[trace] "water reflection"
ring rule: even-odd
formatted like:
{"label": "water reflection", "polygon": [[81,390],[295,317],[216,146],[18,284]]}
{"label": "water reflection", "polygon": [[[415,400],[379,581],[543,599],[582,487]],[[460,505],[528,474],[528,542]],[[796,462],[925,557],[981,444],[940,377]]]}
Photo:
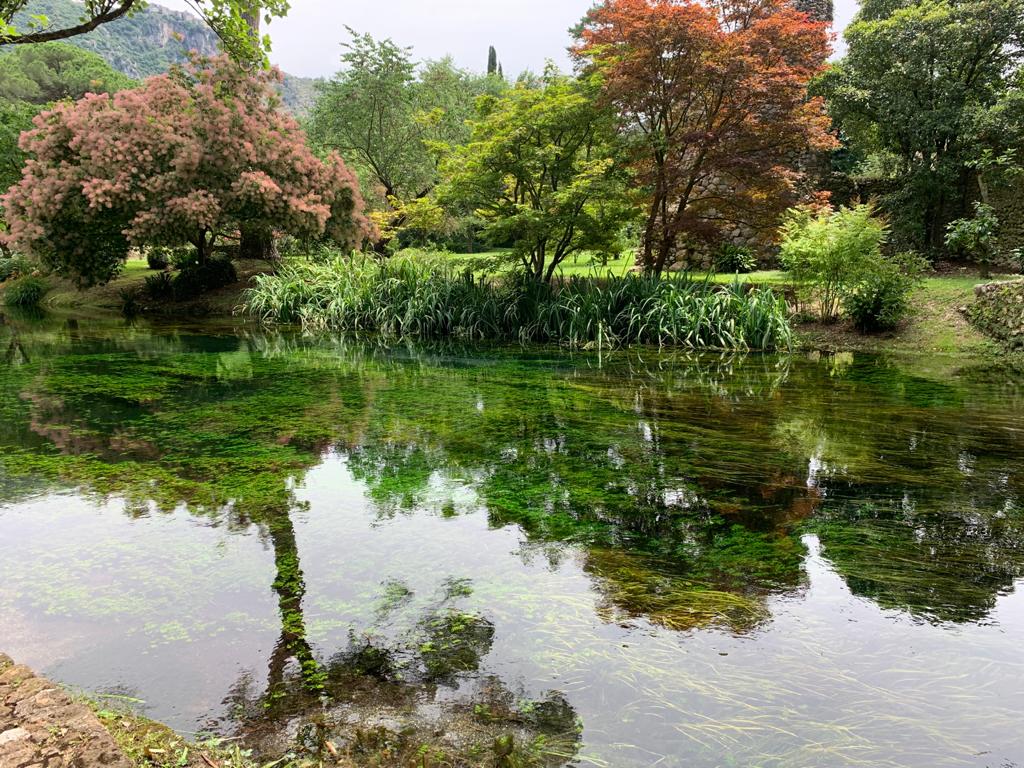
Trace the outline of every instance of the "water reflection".
{"label": "water reflection", "polygon": [[[987,668],[1020,669],[1022,657],[987,634],[957,664],[982,687],[902,723],[870,699],[871,685],[908,707],[929,690],[951,695],[965,686],[935,673],[935,661],[957,648],[952,628],[1007,622],[1003,604],[1024,572],[1020,382],[979,372],[929,377],[880,358],[686,357],[624,352],[609,359],[496,349],[374,349],[337,340],[234,330],[213,334],[184,329],[15,321],[0,326],[0,348],[7,348],[0,398],[0,536],[39,537],[59,521],[55,489],[70,488],[100,511],[116,502],[132,529],[97,527],[81,511],[82,543],[61,550],[84,565],[63,575],[8,546],[0,608],[28,636],[56,614],[75,628],[89,617],[154,615],[144,600],[105,603],[84,542],[93,542],[95,564],[130,559],[141,583],[159,592],[162,574],[146,565],[146,553],[161,547],[194,561],[208,534],[180,529],[183,514],[222,539],[245,569],[231,588],[254,592],[232,608],[152,622],[167,641],[214,649],[229,669],[207,675],[226,702],[199,705],[198,714],[276,757],[299,742],[312,752],[337,742],[365,762],[428,748],[464,760],[468,742],[499,763],[508,749],[546,766],[581,758],[640,765],[685,754],[690,765],[718,764],[729,755],[766,765],[812,759],[808,740],[829,745],[829,764],[851,764],[864,755],[896,765],[986,764],[972,737],[1008,760],[1024,753],[987,691],[1006,690]],[[905,623],[920,628],[927,667],[900,683]],[[873,629],[878,643],[870,650],[828,612],[832,602]],[[800,703],[813,695],[793,677],[805,675],[836,698],[812,718]],[[773,693],[751,689],[770,657],[780,671]],[[968,705],[984,722],[973,735],[950,736]],[[69,678],[103,663],[67,649]],[[122,653],[145,648],[157,630],[143,629],[144,640],[110,639]],[[216,591],[232,578],[211,568],[202,583]],[[187,702],[197,694],[164,687],[156,695]],[[261,559],[244,543],[254,532],[270,557]],[[831,659],[813,651],[813,637],[833,645]],[[141,551],[110,543],[113,529]],[[859,668],[856,684],[843,677],[843,663]],[[156,539],[148,526],[162,518],[168,527]],[[216,635],[237,632],[226,650]]]}

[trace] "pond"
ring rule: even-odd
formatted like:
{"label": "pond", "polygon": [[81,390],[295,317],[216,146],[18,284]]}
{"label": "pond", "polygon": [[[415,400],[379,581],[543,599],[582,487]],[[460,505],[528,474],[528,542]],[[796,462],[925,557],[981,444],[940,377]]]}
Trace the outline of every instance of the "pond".
{"label": "pond", "polygon": [[107,321],[6,319],[0,337],[0,650],[104,701],[127,702],[184,733],[209,732],[242,738],[269,760],[297,742],[312,750],[328,739],[359,752],[412,749],[424,743],[483,765],[506,733],[539,765],[672,766],[1024,766],[1024,379],[1003,371],[854,355],[699,356],[641,351],[571,354],[549,349],[381,346],[243,327],[188,328]]}

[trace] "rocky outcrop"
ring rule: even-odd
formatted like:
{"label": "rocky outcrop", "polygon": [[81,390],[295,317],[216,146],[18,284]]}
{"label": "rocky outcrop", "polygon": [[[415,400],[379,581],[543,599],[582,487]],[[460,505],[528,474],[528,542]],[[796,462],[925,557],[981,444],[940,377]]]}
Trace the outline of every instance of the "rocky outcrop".
{"label": "rocky outcrop", "polygon": [[75,701],[59,686],[35,674],[27,667],[14,664],[10,658],[0,654],[0,767],[5,768],[133,768],[93,712],[85,705]]}
{"label": "rocky outcrop", "polygon": [[1016,348],[1024,348],[1024,279],[997,282],[980,285],[975,288],[976,298],[974,304],[967,308],[967,314],[972,323],[985,334]]}

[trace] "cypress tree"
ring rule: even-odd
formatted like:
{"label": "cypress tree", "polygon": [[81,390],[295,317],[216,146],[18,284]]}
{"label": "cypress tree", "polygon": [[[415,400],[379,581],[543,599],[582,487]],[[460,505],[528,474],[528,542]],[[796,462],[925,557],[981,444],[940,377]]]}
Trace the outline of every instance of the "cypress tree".
{"label": "cypress tree", "polygon": [[498,70],[498,64],[497,53],[495,48],[492,44],[489,48],[487,70],[488,75],[496,74]]}

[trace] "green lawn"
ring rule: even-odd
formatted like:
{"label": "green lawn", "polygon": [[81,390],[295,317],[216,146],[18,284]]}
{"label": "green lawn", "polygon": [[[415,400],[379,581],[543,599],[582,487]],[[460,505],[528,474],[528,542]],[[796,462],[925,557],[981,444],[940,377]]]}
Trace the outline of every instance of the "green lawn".
{"label": "green lawn", "polygon": [[[560,277],[585,276],[606,277],[610,274],[616,276],[625,275],[635,264],[635,254],[631,251],[626,251],[618,258],[602,263],[598,257],[590,253],[585,253],[568,259],[561,264],[555,273]],[[455,262],[471,267],[477,275],[501,273],[508,271],[513,267],[507,260],[509,251],[500,248],[474,253],[454,253],[450,256]],[[785,283],[785,273],[775,270],[766,270],[740,275],[740,280],[744,282],[771,285]],[[720,273],[711,275],[712,281],[725,284],[730,283],[735,279],[735,275],[730,273]],[[702,280],[706,275],[699,273],[693,276]]]}
{"label": "green lawn", "polygon": [[[966,273],[928,276],[914,298],[912,316],[895,332],[867,336],[858,332],[847,323],[823,324],[805,321],[797,326],[798,337],[804,347],[842,351],[856,350],[903,353],[927,353],[945,356],[998,354],[991,342],[967,322],[960,309],[973,301],[973,290],[977,284],[1013,277],[1006,275],[983,279]],[[634,256],[631,252],[602,266],[593,255],[586,254],[563,263],[558,271],[561,277],[625,275],[634,264]],[[700,280],[707,279],[720,284],[728,284],[739,278],[741,282],[780,289],[788,284],[787,274],[779,270],[763,270],[737,276],[730,273],[693,273],[692,278]],[[452,258],[470,266],[477,275],[499,273],[511,269],[510,265],[502,260],[508,251],[493,250],[480,254],[453,254]]]}

